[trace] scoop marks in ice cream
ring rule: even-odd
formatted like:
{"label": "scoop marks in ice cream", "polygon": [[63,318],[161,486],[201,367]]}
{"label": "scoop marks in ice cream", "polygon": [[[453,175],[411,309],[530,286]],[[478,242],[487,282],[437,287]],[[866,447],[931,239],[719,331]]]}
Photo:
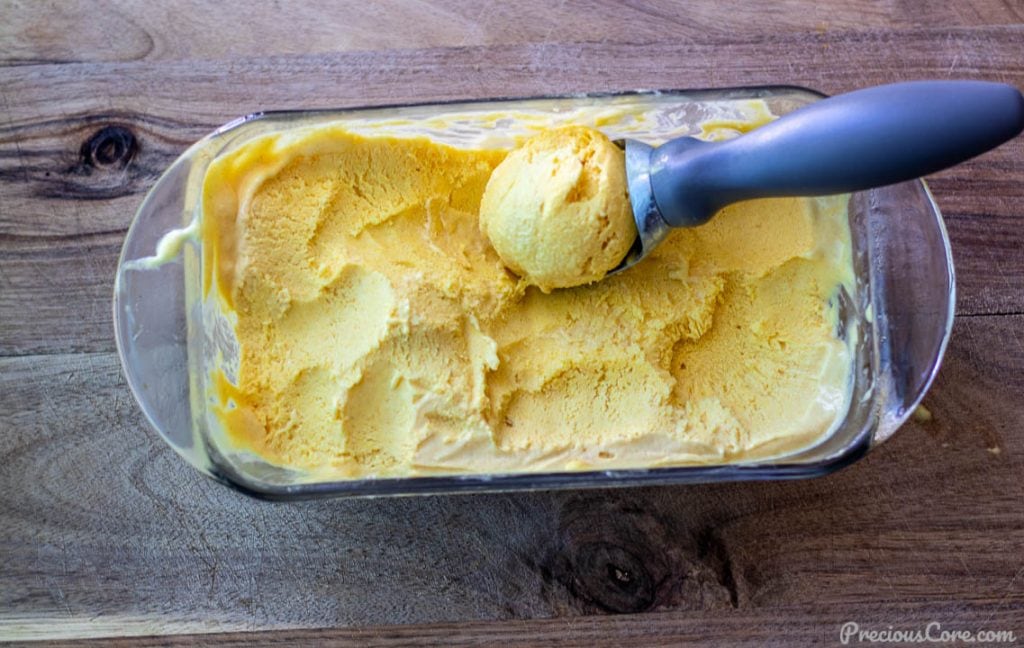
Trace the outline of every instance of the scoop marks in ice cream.
{"label": "scoop marks in ice cream", "polygon": [[[840,331],[837,295],[854,281],[845,198],[754,200],[730,206],[703,227],[675,231],[641,264],[595,283],[543,292],[560,284],[597,279],[634,237],[621,184],[622,162],[600,137],[558,130],[513,153],[508,144],[453,147],[424,136],[360,135],[338,126],[324,125],[261,136],[221,155],[209,166],[204,183],[201,231],[205,295],[229,317],[238,346],[237,367],[214,370],[212,415],[230,445],[322,479],[444,474],[603,469],[751,461],[799,450],[820,440],[847,408],[852,354]],[[528,153],[549,157],[546,177],[532,181],[546,191],[556,185],[557,200],[541,208],[535,188],[495,177],[495,169]],[[513,231],[508,242],[526,280],[511,273],[494,248],[504,247],[497,232]],[[556,235],[503,221],[523,218],[516,205],[547,215],[540,225]],[[495,207],[482,223],[481,202]],[[561,255],[571,259],[567,269],[557,270]],[[621,223],[600,216],[614,211]]]}
{"label": "scoop marks in ice cream", "polygon": [[481,229],[507,267],[533,285],[544,291],[581,285],[599,280],[622,261],[637,235],[627,191],[624,152],[599,131],[581,126],[570,126],[543,132],[531,138],[507,156],[492,173],[482,198],[479,217]]}

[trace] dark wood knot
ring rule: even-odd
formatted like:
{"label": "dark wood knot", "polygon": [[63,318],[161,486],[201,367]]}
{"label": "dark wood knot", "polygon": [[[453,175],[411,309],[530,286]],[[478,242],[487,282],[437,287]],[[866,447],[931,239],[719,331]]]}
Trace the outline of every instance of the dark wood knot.
{"label": "dark wood knot", "polygon": [[573,572],[577,593],[608,611],[624,613],[644,611],[653,605],[656,593],[656,585],[643,560],[624,547],[606,542],[593,542],[577,547],[573,559]]}
{"label": "dark wood knot", "polygon": [[605,501],[580,498],[567,501],[561,512],[557,543],[541,564],[542,575],[547,573],[554,582],[559,583],[585,608],[617,613],[631,613],[647,610],[660,604],[665,593],[662,587],[671,573],[666,554],[665,529],[656,516],[621,501]]}
{"label": "dark wood knot", "polygon": [[84,164],[93,167],[117,167],[124,168],[132,160],[138,149],[138,143],[132,132],[126,127],[115,125],[108,125],[98,130],[82,145],[80,153]]}
{"label": "dark wood knot", "polygon": [[566,499],[558,512],[558,532],[543,551],[530,556],[525,562],[539,571],[546,595],[554,601],[563,600],[582,612],[633,613],[658,609],[705,609],[738,607],[740,600],[736,574],[727,546],[716,526],[699,522],[700,512],[676,504],[662,505],[657,501],[595,495],[581,495]]}

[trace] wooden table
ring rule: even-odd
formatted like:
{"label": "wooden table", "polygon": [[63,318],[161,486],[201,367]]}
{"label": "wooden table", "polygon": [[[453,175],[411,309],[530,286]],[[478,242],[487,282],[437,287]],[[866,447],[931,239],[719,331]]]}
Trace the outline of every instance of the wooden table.
{"label": "wooden table", "polygon": [[49,638],[177,635],[147,641],[188,644],[203,632],[231,644],[259,638],[294,645],[332,639],[343,644],[450,643],[669,644],[701,639],[754,645],[839,641],[841,623],[854,620],[863,629],[921,629],[933,621],[950,630],[1011,630],[1024,639],[1024,138],[930,180],[952,237],[960,287],[955,332],[939,379],[926,399],[934,420],[908,424],[876,453],[836,475],[811,481],[283,504],[257,502],[211,482],[183,463],[147,426],[121,375],[113,341],[110,304],[116,258],[132,214],[161,171],[191,142],[234,116],[263,109],[328,107],[584,91],[790,83],[834,93],[898,79],[962,77],[1006,81],[1024,88],[1024,7],[1019,0],[967,0],[925,10],[914,2],[758,3],[586,2],[411,2],[382,7],[371,1],[317,11],[306,4],[257,2],[229,9],[180,2],[0,2],[0,21],[0,637]]}

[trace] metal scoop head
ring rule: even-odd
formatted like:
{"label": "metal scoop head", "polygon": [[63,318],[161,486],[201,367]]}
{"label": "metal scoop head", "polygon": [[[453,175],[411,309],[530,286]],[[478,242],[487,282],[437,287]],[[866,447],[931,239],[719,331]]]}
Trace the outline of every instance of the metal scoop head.
{"label": "metal scoop head", "polygon": [[607,274],[614,275],[633,266],[649,254],[667,235],[671,227],[664,219],[654,201],[650,178],[651,158],[654,148],[638,140],[616,140],[616,144],[625,151],[625,164],[630,202],[638,235],[622,262]]}

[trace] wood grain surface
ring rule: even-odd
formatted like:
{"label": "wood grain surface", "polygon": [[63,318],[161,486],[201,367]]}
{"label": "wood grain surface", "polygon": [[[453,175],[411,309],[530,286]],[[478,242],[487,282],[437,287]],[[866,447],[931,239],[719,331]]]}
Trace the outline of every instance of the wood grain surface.
{"label": "wood grain surface", "polygon": [[951,630],[1011,630],[1024,639],[1024,138],[929,180],[946,217],[958,271],[957,323],[944,367],[925,402],[934,419],[909,424],[869,457],[836,475],[811,481],[564,492],[269,504],[248,499],[195,473],[148,428],[119,371],[109,306],[117,255],[131,217],[158,174],[193,141],[234,116],[264,109],[330,107],[643,88],[791,83],[832,93],[902,79],[966,77],[1024,84],[1024,5],[1016,0],[922,4],[910,2],[545,2],[257,3],[212,6],[197,2],[0,2],[0,614],[0,639],[180,635],[172,644],[276,642],[287,645],[361,645],[495,643],[581,645],[634,643],[670,645],[697,640],[753,645],[838,642],[841,623],[916,629],[934,621]]}

